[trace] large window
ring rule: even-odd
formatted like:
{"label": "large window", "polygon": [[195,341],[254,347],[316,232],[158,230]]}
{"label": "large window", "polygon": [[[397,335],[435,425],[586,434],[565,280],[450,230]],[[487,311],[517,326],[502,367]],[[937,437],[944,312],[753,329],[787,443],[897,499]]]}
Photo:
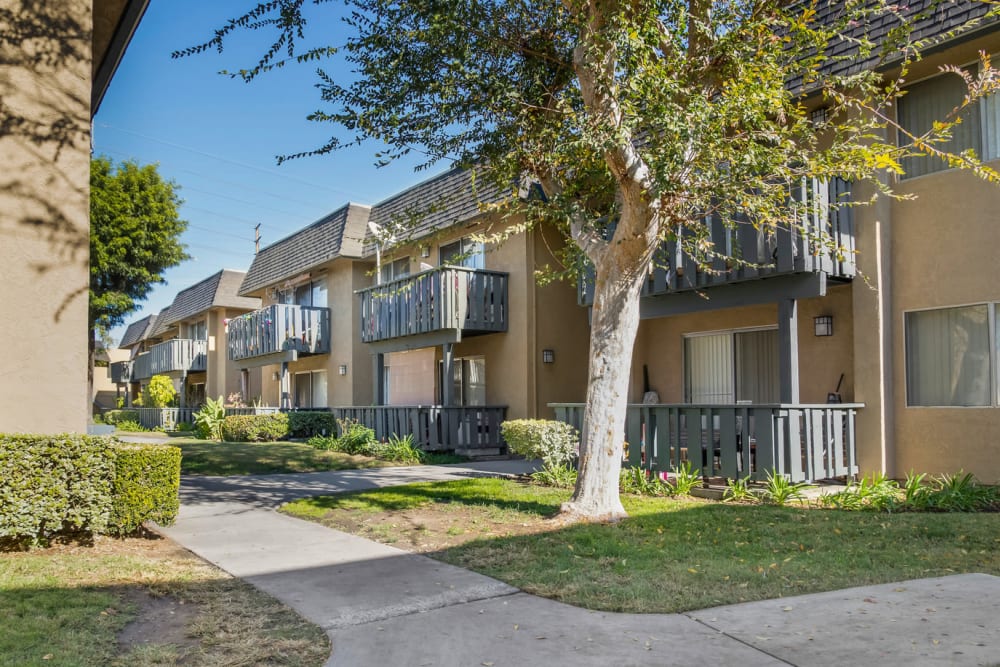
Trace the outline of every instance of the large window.
{"label": "large window", "polygon": [[382,273],[382,283],[389,282],[409,275],[410,271],[410,261],[409,257],[403,257],[383,264],[381,269]]}
{"label": "large window", "polygon": [[[454,404],[462,406],[486,406],[485,357],[468,357],[453,359],[452,395]],[[443,378],[443,362],[439,362],[439,377]],[[443,403],[443,395],[439,391],[439,400]]]}
{"label": "large window", "polygon": [[993,371],[997,342],[993,324],[995,307],[993,303],[905,313],[907,406],[985,406],[998,405]]}
{"label": "large window", "polygon": [[464,238],[440,247],[440,264],[458,266],[475,269],[485,269],[485,251],[483,243]]}
{"label": "large window", "polygon": [[207,340],[207,320],[201,320],[193,324],[188,324],[188,338],[195,340]]}
{"label": "large window", "polygon": [[295,373],[294,378],[294,408],[327,408],[327,370],[318,371]]}
{"label": "large window", "polygon": [[285,303],[293,304],[303,306],[324,307],[328,307],[327,288],[325,280],[316,280],[318,281],[307,282],[297,286],[293,291],[291,290],[285,293]]}
{"label": "large window", "polygon": [[[960,105],[968,91],[962,79],[953,74],[945,74],[922,81],[907,88],[906,93],[898,102],[898,121],[901,127],[915,136],[919,136],[931,129],[934,122],[944,120],[953,109]],[[962,122],[951,128],[951,139],[934,146],[940,150],[951,153],[957,153],[972,148],[981,159],[988,160],[1000,157],[1000,102],[994,94],[967,108],[961,116]],[[949,168],[945,160],[932,156],[920,156],[904,159],[902,166],[907,177],[918,176]],[[900,145],[909,143],[911,139],[900,134]]]}
{"label": "large window", "polygon": [[696,404],[732,404],[737,402],[776,403],[780,401],[778,362],[778,340],[776,328],[693,335],[685,337],[685,401]]}

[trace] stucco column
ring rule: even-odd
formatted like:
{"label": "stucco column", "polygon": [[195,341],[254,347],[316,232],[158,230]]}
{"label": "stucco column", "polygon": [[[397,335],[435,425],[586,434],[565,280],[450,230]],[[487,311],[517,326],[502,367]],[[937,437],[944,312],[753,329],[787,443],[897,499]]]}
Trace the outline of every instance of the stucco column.
{"label": "stucco column", "polygon": [[798,338],[798,307],[796,299],[782,299],[778,302],[779,374],[780,403],[789,403],[794,404],[800,401]]}

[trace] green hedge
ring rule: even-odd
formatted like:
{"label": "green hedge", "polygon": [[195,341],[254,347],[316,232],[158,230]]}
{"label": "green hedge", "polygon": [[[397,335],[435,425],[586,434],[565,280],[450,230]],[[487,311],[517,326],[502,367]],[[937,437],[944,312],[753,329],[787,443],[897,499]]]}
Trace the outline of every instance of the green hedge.
{"label": "green hedge", "polygon": [[287,413],[275,413],[261,415],[230,415],[225,418],[221,427],[223,440],[231,442],[267,442],[279,440],[289,436],[289,419]]}
{"label": "green hedge", "polygon": [[0,468],[4,473],[0,478],[0,541],[29,542],[45,541],[59,533],[106,533],[119,535],[133,532],[147,519],[166,525],[173,521],[177,514],[180,461],[180,449],[159,445],[126,445],[110,437],[96,437],[71,434],[49,436],[45,435],[0,434]]}
{"label": "green hedge", "polygon": [[315,411],[307,411],[305,412],[294,412],[288,413],[288,421],[289,433],[291,437],[308,438],[315,436],[332,435],[336,433],[334,416],[331,412]]}
{"label": "green hedge", "polygon": [[116,425],[121,422],[126,421],[139,423],[139,411],[123,409],[116,409],[114,410],[107,410],[103,416],[105,423],[112,425]]}

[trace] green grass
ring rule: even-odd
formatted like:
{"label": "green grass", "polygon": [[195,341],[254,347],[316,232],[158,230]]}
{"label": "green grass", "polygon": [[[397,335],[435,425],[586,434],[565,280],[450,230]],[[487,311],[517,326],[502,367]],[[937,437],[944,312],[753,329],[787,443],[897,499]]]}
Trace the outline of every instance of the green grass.
{"label": "green grass", "polygon": [[[146,544],[144,540],[100,538],[96,547],[61,547],[26,553],[0,553],[0,666],[126,666],[164,664],[232,665],[254,664],[321,665],[330,653],[324,633],[278,602],[170,544]],[[142,596],[171,599],[182,605],[187,617],[184,628],[165,630],[162,617],[144,617],[136,602]],[[145,624],[148,642],[133,649],[119,647],[116,635],[133,620]]]}
{"label": "green grass", "polygon": [[189,438],[171,438],[168,444],[180,447],[182,451],[182,474],[211,475],[242,475],[311,472],[379,467],[393,464],[371,458],[315,449],[307,444],[290,442],[260,443],[243,443],[219,442]]}
{"label": "green grass", "polygon": [[[539,525],[543,518],[555,514],[570,492],[505,480],[477,479],[454,482],[422,484],[337,496],[301,500],[285,506],[284,512],[336,526],[343,512],[362,513],[373,535],[381,522],[394,527],[393,511],[456,512],[455,502],[487,517],[489,506],[503,508],[509,536],[484,538],[470,531],[474,539],[428,555],[498,578],[523,590],[591,609],[636,612],[672,612],[863,585],[966,572],[1000,573],[1000,514],[919,513],[885,514],[768,506],[734,505],[704,501],[624,496],[623,501],[632,518],[613,525]],[[447,529],[453,535],[462,527],[452,522]]]}

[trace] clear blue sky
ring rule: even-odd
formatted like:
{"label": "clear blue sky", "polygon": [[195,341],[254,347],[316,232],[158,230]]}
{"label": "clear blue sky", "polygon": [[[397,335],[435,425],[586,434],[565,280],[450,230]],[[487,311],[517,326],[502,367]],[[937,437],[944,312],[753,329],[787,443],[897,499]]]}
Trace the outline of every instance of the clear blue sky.
{"label": "clear blue sky", "polygon": [[[254,224],[260,222],[263,247],[311,223],[349,201],[371,204],[449,167],[443,162],[429,171],[414,173],[417,158],[378,169],[373,166],[379,146],[374,144],[324,156],[294,160],[277,167],[275,156],[317,148],[338,130],[334,126],[306,121],[307,114],[323,106],[315,85],[317,64],[285,67],[249,85],[217,73],[252,63],[265,46],[259,37],[248,36],[233,43],[222,55],[213,52],[172,61],[170,52],[205,41],[223,23],[255,4],[255,0],[152,0],[94,120],[94,155],[104,154],[116,162],[127,159],[159,164],[160,174],[179,185],[184,204],[180,213],[190,224],[183,238],[192,259],[166,272],[167,284],[158,286],[129,322],[168,306],[176,293],[223,268],[247,270],[253,257]],[[334,16],[343,9],[341,3],[326,3],[311,24],[311,34],[330,44],[341,43],[345,28]],[[339,76],[351,76],[341,63],[331,61],[322,65]],[[112,331],[116,344],[125,327]]]}

